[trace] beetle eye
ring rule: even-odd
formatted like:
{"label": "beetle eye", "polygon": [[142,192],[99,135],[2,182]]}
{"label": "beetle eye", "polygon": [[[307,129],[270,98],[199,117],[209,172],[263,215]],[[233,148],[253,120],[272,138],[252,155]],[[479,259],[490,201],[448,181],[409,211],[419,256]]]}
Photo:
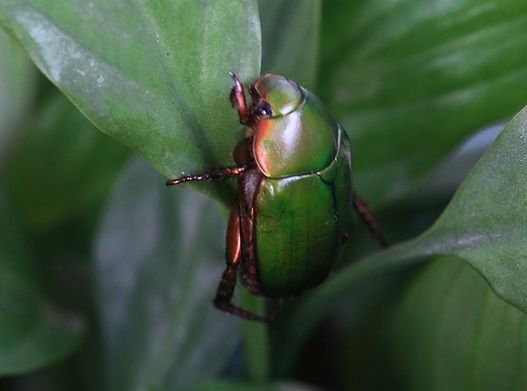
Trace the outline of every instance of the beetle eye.
{"label": "beetle eye", "polygon": [[259,115],[271,117],[272,115],[272,110],[270,104],[265,100],[262,99],[258,101],[254,110],[254,113]]}

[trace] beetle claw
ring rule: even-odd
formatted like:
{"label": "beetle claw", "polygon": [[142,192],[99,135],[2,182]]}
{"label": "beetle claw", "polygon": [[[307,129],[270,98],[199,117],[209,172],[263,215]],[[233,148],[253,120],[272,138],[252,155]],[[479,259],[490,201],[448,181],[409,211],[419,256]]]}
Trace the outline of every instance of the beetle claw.
{"label": "beetle claw", "polygon": [[234,107],[235,107],[235,91],[233,86],[230,93],[230,98],[231,106]]}
{"label": "beetle claw", "polygon": [[230,99],[231,103],[237,110],[239,115],[239,119],[242,124],[244,124],[247,122],[248,112],[243,86],[240,80],[237,76],[233,71],[229,71],[228,73],[233,82],[233,84],[230,95]]}

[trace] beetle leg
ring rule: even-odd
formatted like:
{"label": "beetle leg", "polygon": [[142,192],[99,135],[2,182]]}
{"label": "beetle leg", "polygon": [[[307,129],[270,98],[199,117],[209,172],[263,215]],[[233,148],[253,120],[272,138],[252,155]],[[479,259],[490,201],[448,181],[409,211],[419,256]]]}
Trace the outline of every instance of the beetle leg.
{"label": "beetle leg", "polygon": [[233,82],[233,86],[231,90],[230,97],[231,102],[233,106],[237,109],[239,115],[239,119],[242,124],[246,124],[248,119],[248,110],[243,87],[242,83],[234,72],[230,71],[229,75]]}
{"label": "beetle leg", "polygon": [[199,174],[184,176],[174,179],[167,180],[166,184],[167,186],[176,185],[183,183],[195,181],[206,181],[222,179],[226,179],[238,176],[244,173],[249,167],[244,165],[239,167],[232,167],[220,168],[212,169],[203,173]]}
{"label": "beetle leg", "polygon": [[219,309],[245,319],[259,321],[267,322],[268,319],[238,307],[232,303],[236,283],[238,267],[241,260],[241,245],[240,222],[240,215],[237,202],[230,215],[227,233],[226,259],[227,265],[221,278],[214,301],[214,305]]}
{"label": "beetle leg", "polygon": [[387,247],[389,244],[380,227],[373,215],[368,209],[366,201],[357,195],[357,194],[354,190],[353,195],[353,204],[354,208],[363,222],[364,222],[371,233],[374,237],[378,240],[382,247]]}
{"label": "beetle leg", "polygon": [[237,265],[227,265],[220,281],[214,301],[215,307],[222,311],[227,312],[238,317],[250,320],[264,322],[269,322],[268,318],[256,314],[241,308],[232,303],[232,299],[236,283]]}
{"label": "beetle leg", "polygon": [[244,174],[239,180],[238,193],[239,197],[238,202],[239,206],[240,222],[241,251],[242,257],[241,270],[240,277],[245,286],[251,293],[261,295],[262,292],[260,288],[256,263],[256,247],[255,228],[256,212],[254,206],[254,201],[261,183],[264,177],[262,173],[257,169],[251,169]]}

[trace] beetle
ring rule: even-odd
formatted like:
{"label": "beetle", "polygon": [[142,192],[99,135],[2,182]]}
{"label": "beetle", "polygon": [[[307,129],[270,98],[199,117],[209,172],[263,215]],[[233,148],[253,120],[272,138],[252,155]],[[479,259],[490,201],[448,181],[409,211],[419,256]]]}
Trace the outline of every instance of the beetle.
{"label": "beetle", "polygon": [[233,72],[228,72],[233,84],[230,94],[231,103],[237,110],[240,123],[247,127],[248,135],[237,144],[233,152],[235,166],[212,169],[204,173],[167,180],[167,185],[176,185],[187,182],[234,178],[238,180],[237,197],[230,214],[226,239],[226,267],[222,275],[213,303],[219,309],[248,320],[267,321],[268,319],[237,306],[232,301],[238,274],[249,292],[271,298],[282,298],[299,294],[321,283],[329,274],[343,245],[348,240],[352,209],[354,209],[384,247],[387,242],[364,201],[354,192],[351,181],[351,146],[346,131],[333,119],[324,105],[317,97],[294,81],[277,74],[265,73],[250,86],[251,104],[247,103],[243,84]]}

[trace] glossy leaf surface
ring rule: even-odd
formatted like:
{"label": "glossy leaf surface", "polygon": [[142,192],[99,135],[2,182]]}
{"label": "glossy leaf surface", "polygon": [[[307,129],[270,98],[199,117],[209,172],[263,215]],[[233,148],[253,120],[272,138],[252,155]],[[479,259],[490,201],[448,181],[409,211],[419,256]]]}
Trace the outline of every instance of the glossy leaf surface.
{"label": "glossy leaf surface", "polygon": [[231,85],[227,72],[233,70],[245,81],[250,81],[259,75],[260,57],[260,30],[256,0],[228,0],[219,2],[188,0],[164,2],[131,3],[123,0],[109,2],[105,0],[55,0],[51,6],[48,0],[4,0],[0,5],[0,21],[8,31],[18,39],[37,65],[75,104],[98,128],[139,152],[163,175],[175,177],[182,173],[199,172],[205,168],[232,163],[229,153],[242,134],[235,111],[230,107],[229,96]]}

